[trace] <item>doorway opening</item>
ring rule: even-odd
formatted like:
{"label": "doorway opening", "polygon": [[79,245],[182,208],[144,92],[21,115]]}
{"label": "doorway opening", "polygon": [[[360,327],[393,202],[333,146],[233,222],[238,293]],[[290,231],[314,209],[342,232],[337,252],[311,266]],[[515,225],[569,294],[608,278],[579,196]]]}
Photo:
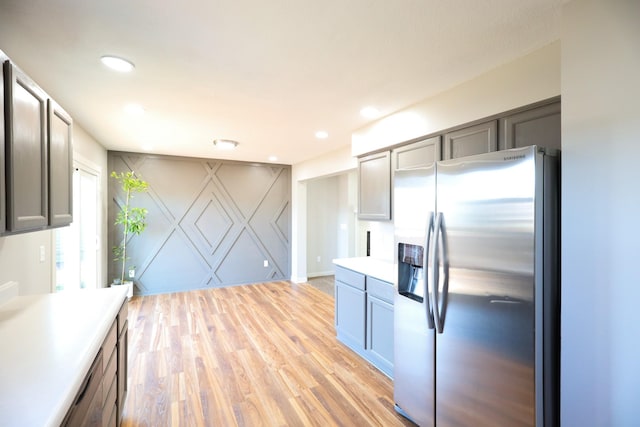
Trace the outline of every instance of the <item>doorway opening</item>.
{"label": "doorway opening", "polygon": [[99,259],[99,226],[100,222],[99,199],[99,191],[100,175],[98,170],[76,161],[73,173],[73,223],[69,226],[60,228],[55,231],[55,291],[61,291],[98,288],[100,274]]}
{"label": "doorway opening", "polygon": [[328,294],[333,295],[333,276],[334,272],[333,259],[355,256],[356,250],[357,218],[357,171],[350,171],[345,173],[310,180],[306,183],[307,193],[307,236],[306,261],[308,282]]}

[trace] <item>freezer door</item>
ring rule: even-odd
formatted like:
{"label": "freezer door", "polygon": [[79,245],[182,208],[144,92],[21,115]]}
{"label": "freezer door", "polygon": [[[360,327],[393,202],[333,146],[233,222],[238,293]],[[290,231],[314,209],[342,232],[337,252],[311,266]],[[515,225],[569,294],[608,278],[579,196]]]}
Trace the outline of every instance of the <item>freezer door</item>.
{"label": "freezer door", "polygon": [[428,262],[428,240],[433,224],[435,209],[435,164],[428,168],[396,171],[394,175],[394,197],[395,253],[398,270],[398,276],[394,301],[394,395],[396,409],[422,426],[434,426],[435,385],[434,380],[434,358],[435,354],[433,322],[430,316],[426,266]]}
{"label": "freezer door", "polygon": [[441,226],[438,236],[439,284],[435,298],[439,303],[437,309],[442,330],[436,337],[436,421],[437,427],[458,426],[535,426],[534,279],[536,176],[536,149],[528,148],[480,155],[438,163],[437,200]]}

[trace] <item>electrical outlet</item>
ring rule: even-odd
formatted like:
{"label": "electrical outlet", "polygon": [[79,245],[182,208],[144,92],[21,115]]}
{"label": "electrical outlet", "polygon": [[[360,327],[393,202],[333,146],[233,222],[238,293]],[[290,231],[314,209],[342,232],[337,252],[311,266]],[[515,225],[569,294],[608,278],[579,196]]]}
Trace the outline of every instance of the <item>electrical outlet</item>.
{"label": "electrical outlet", "polygon": [[321,261],[321,256],[317,256],[317,263],[320,263]]}
{"label": "electrical outlet", "polygon": [[45,246],[43,245],[42,244],[39,248],[39,260],[41,263],[45,262]]}
{"label": "electrical outlet", "polygon": [[268,259],[267,261],[266,258],[263,262],[263,266],[266,267],[270,266],[269,265]]}

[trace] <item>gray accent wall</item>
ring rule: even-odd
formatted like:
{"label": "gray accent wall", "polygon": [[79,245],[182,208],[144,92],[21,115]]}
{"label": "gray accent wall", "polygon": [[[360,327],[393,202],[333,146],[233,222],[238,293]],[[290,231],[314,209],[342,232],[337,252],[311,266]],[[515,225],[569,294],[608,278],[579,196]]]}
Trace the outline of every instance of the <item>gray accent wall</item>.
{"label": "gray accent wall", "polygon": [[[115,152],[108,152],[109,171],[123,172],[132,171],[149,183],[149,192],[135,195],[131,205],[148,208],[147,228],[142,235],[131,237],[128,244],[129,265],[136,265],[136,294],[154,294],[275,280],[287,280],[290,276],[291,204],[291,166]],[[123,200],[123,194],[114,179],[109,180],[109,249],[118,244],[121,238],[121,228],[113,225],[117,211]],[[119,277],[119,264],[111,261],[109,265],[110,278]]]}

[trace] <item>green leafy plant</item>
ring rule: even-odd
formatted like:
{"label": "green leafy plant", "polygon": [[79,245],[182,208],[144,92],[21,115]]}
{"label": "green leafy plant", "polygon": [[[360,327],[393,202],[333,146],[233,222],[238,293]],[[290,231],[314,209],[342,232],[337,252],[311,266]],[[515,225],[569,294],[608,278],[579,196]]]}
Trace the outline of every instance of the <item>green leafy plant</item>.
{"label": "green leafy plant", "polygon": [[146,221],[147,209],[139,207],[133,207],[129,205],[135,193],[145,193],[148,189],[148,183],[137,177],[133,171],[117,173],[113,170],[110,176],[116,180],[120,185],[124,193],[125,201],[116,217],[115,224],[123,226],[123,237],[120,245],[113,247],[114,261],[122,261],[120,281],[124,283],[125,278],[126,264],[128,259],[127,254],[127,242],[130,235],[140,235],[145,229],[147,224]]}

